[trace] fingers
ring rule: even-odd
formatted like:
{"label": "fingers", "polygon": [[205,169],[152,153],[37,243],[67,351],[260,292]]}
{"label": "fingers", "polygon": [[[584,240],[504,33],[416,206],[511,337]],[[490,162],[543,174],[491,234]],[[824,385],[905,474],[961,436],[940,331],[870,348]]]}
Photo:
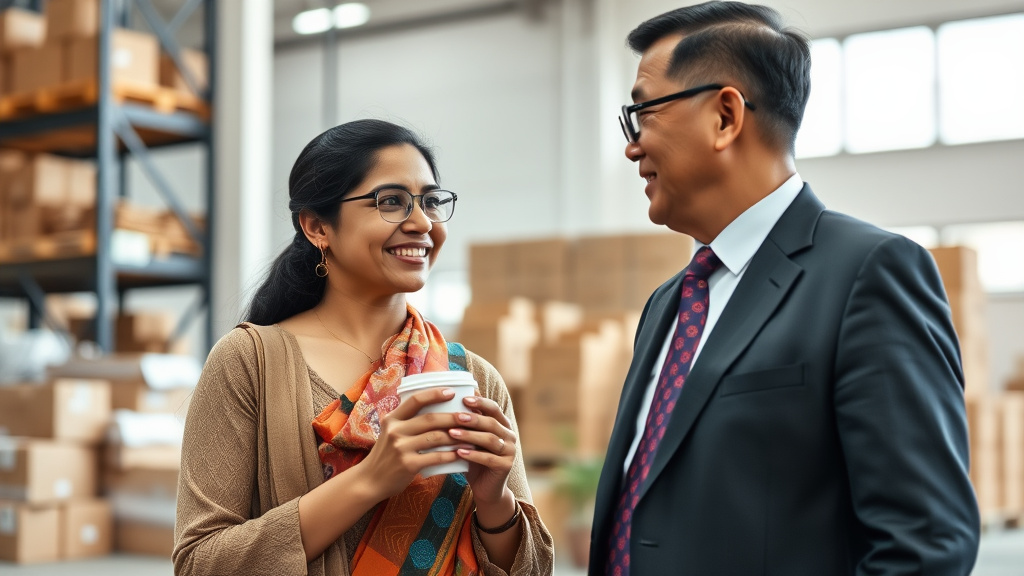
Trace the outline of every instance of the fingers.
{"label": "fingers", "polygon": [[460,427],[450,429],[448,433],[453,439],[473,445],[479,451],[489,452],[495,457],[502,460],[506,459],[510,462],[515,456],[517,439],[513,431],[503,425],[494,418],[480,414],[460,413],[455,415]]}
{"label": "fingers", "polygon": [[478,396],[471,396],[463,399],[463,403],[472,410],[488,416],[496,420],[505,428],[511,428],[511,424],[498,404],[491,399]]}

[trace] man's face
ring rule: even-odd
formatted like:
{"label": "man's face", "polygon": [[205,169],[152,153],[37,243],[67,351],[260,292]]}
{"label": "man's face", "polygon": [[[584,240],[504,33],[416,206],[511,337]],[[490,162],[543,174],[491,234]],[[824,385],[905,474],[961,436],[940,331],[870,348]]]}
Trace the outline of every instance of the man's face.
{"label": "man's face", "polygon": [[[690,98],[671,101],[638,111],[640,134],[637,142],[628,144],[625,150],[627,158],[638,163],[639,175],[647,181],[645,192],[650,201],[649,217],[654,224],[665,225],[674,230],[685,232],[685,223],[695,217],[693,204],[702,190],[706,188],[710,175],[715,127],[715,116],[709,103],[714,91]],[[670,35],[656,42],[642,54],[632,92],[634,103],[650,100],[691,88],[677,80],[667,78],[666,74],[673,50],[681,39],[682,35]]]}

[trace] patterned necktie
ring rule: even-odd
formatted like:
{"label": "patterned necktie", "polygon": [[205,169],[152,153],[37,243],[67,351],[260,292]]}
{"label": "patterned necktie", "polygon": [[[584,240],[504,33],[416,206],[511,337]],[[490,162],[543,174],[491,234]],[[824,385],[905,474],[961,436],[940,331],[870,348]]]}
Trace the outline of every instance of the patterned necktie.
{"label": "patterned necktie", "polygon": [[607,576],[629,576],[631,524],[633,512],[639,499],[640,488],[647,477],[656,452],[664,434],[688,373],[706,322],[709,301],[708,278],[722,263],[709,246],[703,246],[694,256],[686,270],[684,277],[675,333],[659,378],[646,422],[644,433],[628,469],[626,480],[615,514],[610,543],[610,552]]}

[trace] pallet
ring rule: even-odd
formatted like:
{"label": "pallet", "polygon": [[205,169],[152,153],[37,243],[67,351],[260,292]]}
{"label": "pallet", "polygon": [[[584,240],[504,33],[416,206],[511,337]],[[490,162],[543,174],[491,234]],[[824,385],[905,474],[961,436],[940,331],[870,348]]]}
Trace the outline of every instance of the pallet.
{"label": "pallet", "polygon": [[93,255],[96,251],[96,236],[92,230],[79,230],[29,238],[8,240],[0,242],[0,263],[18,263]]}
{"label": "pallet", "polygon": [[[93,106],[98,102],[99,90],[97,80],[92,79],[43,88],[30,93],[15,94],[0,98],[0,121],[15,119],[67,111]],[[149,106],[158,112],[168,114],[178,111],[192,112],[205,119],[209,117],[209,105],[199,97],[173,88],[120,81],[112,83],[111,94],[117,104],[134,103]]]}
{"label": "pallet", "polygon": [[982,532],[998,532],[1008,530],[1014,530],[1024,528],[1024,511],[1001,511],[997,512],[993,511],[983,511],[981,515],[981,526]]}

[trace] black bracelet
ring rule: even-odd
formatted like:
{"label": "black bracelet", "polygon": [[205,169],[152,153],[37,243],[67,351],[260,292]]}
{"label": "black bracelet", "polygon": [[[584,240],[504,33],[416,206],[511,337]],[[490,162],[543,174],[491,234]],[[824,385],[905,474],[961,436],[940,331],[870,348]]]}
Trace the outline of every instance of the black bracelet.
{"label": "black bracelet", "polygon": [[478,530],[484,533],[493,535],[505,532],[513,527],[518,523],[522,509],[518,502],[516,502],[516,510],[512,517],[504,524],[495,528],[485,528],[479,523],[476,511],[475,509],[473,513],[473,520],[475,525]]}

